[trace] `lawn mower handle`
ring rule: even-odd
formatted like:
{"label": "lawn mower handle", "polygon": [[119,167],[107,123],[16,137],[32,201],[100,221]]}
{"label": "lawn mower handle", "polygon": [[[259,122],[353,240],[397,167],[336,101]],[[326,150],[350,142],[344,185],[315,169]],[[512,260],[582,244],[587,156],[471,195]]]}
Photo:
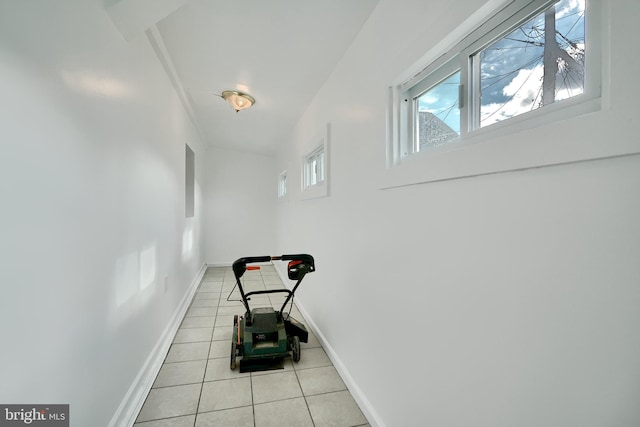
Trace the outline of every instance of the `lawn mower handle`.
{"label": "lawn mower handle", "polygon": [[315,268],[315,265],[313,256],[308,254],[288,254],[290,255],[270,256],[264,256],[246,257],[240,258],[234,262],[232,266],[235,276],[238,278],[242,277],[246,269],[247,264],[263,262],[269,262],[273,260],[292,261],[301,261],[311,266],[312,272]]}

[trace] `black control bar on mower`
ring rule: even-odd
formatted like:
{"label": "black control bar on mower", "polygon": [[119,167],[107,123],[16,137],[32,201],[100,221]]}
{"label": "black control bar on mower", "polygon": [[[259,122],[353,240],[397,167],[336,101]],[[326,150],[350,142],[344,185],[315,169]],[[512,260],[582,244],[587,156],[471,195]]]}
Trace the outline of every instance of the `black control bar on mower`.
{"label": "black control bar on mower", "polygon": [[[293,296],[299,284],[307,273],[315,271],[315,262],[313,256],[308,254],[291,254],[289,255],[244,257],[237,260],[231,265],[236,279],[236,283],[242,296],[242,301],[248,314],[251,311],[248,303],[250,295],[276,293],[286,293],[287,297],[284,302],[280,311],[282,313],[286,306]],[[276,260],[289,261],[288,270],[288,275],[291,280],[298,280],[292,290],[285,289],[263,290],[250,292],[245,294],[240,279],[248,269],[246,264],[270,262]]]}

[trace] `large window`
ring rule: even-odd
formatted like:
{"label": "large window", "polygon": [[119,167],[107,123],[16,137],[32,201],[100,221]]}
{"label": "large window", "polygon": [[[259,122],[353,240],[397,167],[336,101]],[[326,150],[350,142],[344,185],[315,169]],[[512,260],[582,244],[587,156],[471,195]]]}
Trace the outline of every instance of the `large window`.
{"label": "large window", "polygon": [[585,1],[561,0],[547,8],[471,57],[473,69],[473,79],[477,81],[479,86],[479,95],[474,100],[474,128],[487,126],[583,93],[584,88],[585,30]]}
{"label": "large window", "polygon": [[599,47],[598,43],[592,43],[596,35],[589,25],[590,16],[597,14],[591,0],[515,0],[507,3],[446,53],[397,86],[393,97],[392,136],[394,140],[393,163],[397,163],[406,156],[462,142],[486,129],[498,128],[512,122],[560,110],[563,106],[600,96],[598,61],[589,62],[590,55],[595,57]]}

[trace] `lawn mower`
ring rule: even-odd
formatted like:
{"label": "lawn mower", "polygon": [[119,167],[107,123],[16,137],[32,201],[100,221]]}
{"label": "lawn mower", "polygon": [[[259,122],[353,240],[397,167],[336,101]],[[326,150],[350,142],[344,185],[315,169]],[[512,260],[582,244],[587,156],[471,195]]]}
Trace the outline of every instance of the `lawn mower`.
{"label": "lawn mower", "polygon": [[[303,254],[291,255],[246,257],[238,259],[233,263],[232,267],[245,311],[244,316],[234,315],[233,336],[231,346],[230,368],[234,370],[237,366],[237,357],[241,357],[239,364],[240,372],[248,372],[283,368],[283,358],[291,357],[294,362],[300,361],[300,342],[308,343],[308,332],[304,325],[290,316],[291,309],[295,292],[306,274],[315,271],[314,259],[311,255]],[[287,267],[288,279],[297,281],[292,289],[257,290],[245,293],[241,280],[244,273],[248,270],[259,269],[259,266],[248,266],[248,264],[270,262],[274,260],[289,261]],[[286,294],[286,298],[279,311],[271,307],[260,307],[251,309],[249,303],[251,296],[256,295],[282,293]],[[285,313],[285,309],[290,302],[289,312]]]}

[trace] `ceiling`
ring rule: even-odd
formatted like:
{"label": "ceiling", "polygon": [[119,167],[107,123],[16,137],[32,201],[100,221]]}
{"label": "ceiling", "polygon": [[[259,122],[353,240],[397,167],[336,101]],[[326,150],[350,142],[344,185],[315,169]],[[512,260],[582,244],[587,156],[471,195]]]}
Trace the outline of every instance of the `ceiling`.
{"label": "ceiling", "polygon": [[[207,145],[270,154],[276,150],[280,142],[287,139],[300,116],[329,76],[376,5],[378,0],[163,0],[119,0],[107,5],[107,10],[126,40],[146,32],[186,108]],[[257,100],[252,108],[237,113],[218,96],[223,90],[238,90],[249,93]]]}

